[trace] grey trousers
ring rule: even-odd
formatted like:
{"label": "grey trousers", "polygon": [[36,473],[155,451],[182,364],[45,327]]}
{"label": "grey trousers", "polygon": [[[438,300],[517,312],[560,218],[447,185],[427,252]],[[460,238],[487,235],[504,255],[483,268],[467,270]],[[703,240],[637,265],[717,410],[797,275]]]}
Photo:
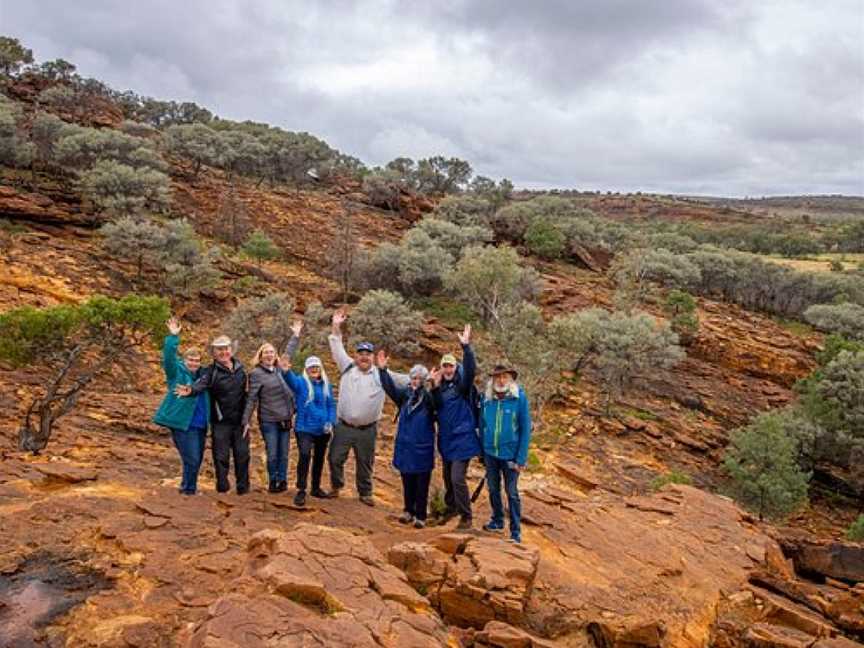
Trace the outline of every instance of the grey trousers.
{"label": "grey trousers", "polygon": [[328,458],[330,471],[332,489],[341,489],[344,485],[344,465],[347,461],[350,449],[354,450],[356,470],[356,488],[359,496],[372,496],[373,486],[372,478],[374,466],[377,431],[377,423],[361,428],[352,427],[340,422],[335,425],[333,439],[330,445]]}

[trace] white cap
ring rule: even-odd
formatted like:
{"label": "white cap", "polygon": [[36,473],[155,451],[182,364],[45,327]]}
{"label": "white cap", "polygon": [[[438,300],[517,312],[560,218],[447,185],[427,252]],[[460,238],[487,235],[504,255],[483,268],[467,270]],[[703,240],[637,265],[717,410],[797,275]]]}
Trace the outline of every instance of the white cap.
{"label": "white cap", "polygon": [[305,369],[312,367],[323,367],[322,363],[319,357],[315,356],[309,356],[305,362]]}

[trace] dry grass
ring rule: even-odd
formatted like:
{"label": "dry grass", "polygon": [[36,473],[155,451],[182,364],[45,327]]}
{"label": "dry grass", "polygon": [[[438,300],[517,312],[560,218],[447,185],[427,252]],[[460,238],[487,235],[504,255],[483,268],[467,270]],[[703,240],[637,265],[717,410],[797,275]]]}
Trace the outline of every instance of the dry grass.
{"label": "dry grass", "polygon": [[846,253],[842,254],[836,253],[828,253],[810,257],[798,259],[770,256],[764,257],[769,261],[792,268],[797,270],[809,272],[828,272],[832,271],[832,262],[837,261],[842,264],[844,270],[855,270],[862,263],[864,263],[864,254],[858,254]]}

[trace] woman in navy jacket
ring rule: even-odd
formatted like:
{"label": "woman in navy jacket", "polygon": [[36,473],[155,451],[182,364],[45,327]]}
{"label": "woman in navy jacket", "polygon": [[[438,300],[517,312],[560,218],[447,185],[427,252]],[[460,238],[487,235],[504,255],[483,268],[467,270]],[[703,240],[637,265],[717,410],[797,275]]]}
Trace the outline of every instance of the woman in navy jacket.
{"label": "woman in navy jacket", "polygon": [[399,409],[399,419],[395,444],[393,464],[400,472],[403,484],[404,511],[399,521],[405,524],[413,523],[416,529],[423,528],[426,524],[429,486],[434,463],[435,433],[436,418],[431,396],[424,386],[430,372],[422,365],[415,365],[409,372],[410,384],[404,388],[396,385],[387,369],[388,356],[379,350],[376,360],[382,387]]}

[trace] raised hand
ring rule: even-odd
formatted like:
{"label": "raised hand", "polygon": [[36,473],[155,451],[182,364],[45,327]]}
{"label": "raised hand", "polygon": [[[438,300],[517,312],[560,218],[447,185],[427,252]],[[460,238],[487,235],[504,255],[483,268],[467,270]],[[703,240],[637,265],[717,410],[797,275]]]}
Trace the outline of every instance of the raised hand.
{"label": "raised hand", "polygon": [[182,328],[180,322],[178,318],[173,316],[165,323],[168,329],[170,334],[175,336],[179,334]]}
{"label": "raised hand", "polygon": [[471,334],[472,329],[470,324],[466,324],[464,328],[462,333],[458,335],[458,339],[463,346],[470,344]]}
{"label": "raised hand", "polygon": [[303,328],[303,320],[295,320],[290,328],[294,336],[295,337],[299,337]]}
{"label": "raised hand", "polygon": [[379,350],[376,355],[376,366],[381,369],[385,369],[387,367],[389,359],[388,355],[386,354],[384,350]]}
{"label": "raised hand", "polygon": [[332,317],[332,324],[334,331],[339,331],[342,325],[348,317],[343,310],[340,309],[335,311]]}
{"label": "raised hand", "polygon": [[174,389],[174,394],[179,397],[185,397],[190,395],[192,391],[191,386],[187,385],[177,385]]}
{"label": "raised hand", "polygon": [[443,376],[442,372],[440,367],[435,367],[430,371],[429,378],[434,387],[439,387],[441,383]]}

